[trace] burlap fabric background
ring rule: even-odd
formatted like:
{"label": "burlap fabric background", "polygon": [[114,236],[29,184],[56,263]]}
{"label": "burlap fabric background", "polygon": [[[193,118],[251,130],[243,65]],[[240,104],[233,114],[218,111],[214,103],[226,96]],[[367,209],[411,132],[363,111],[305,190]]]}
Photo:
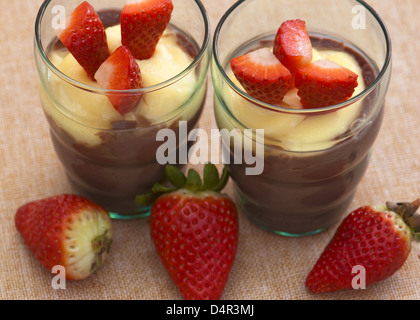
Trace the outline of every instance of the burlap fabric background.
{"label": "burlap fabric background", "polygon": [[[40,265],[26,248],[15,228],[13,218],[17,208],[28,201],[70,191],[61,166],[53,150],[46,121],[38,101],[37,78],[33,56],[33,32],[35,17],[42,0],[0,0],[1,15],[0,24],[0,173],[0,299],[181,299],[180,295],[158,259],[150,239],[147,219],[132,221],[115,221],[115,240],[107,263],[98,273],[84,281],[67,283],[67,290],[53,290],[51,285],[52,275]],[[420,28],[420,0],[368,0],[384,19],[391,33],[393,42],[393,75],[388,95],[384,125],[374,147],[370,166],[351,205],[352,209],[364,204],[381,204],[386,200],[408,201],[420,196],[420,101],[418,89],[418,71],[420,67],[420,43],[417,36]],[[311,295],[304,287],[305,277],[333,234],[336,226],[320,235],[296,239],[291,239],[274,235],[255,227],[241,213],[239,247],[236,261],[222,299],[420,299],[420,290],[417,284],[420,273],[420,255],[419,246],[415,245],[405,266],[391,278],[366,290],[356,290],[323,295]],[[211,18],[213,30],[221,15],[235,1],[231,0],[203,0]],[[215,128],[212,106],[212,87],[200,125],[204,128]],[[230,185],[226,192],[232,193]]]}

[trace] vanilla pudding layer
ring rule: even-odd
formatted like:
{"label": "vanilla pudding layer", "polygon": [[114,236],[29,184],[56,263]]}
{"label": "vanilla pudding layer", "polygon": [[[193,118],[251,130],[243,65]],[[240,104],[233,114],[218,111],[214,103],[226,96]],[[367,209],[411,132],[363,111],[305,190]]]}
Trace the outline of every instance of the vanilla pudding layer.
{"label": "vanilla pudding layer", "polygon": [[[306,115],[294,113],[278,112],[260,107],[245,99],[234,91],[230,86],[224,83],[223,94],[226,105],[234,117],[245,127],[255,129],[264,129],[265,139],[268,139],[270,144],[276,145],[285,150],[299,152],[304,152],[328,149],[337,143],[336,138],[348,131],[361,112],[362,102],[356,102],[337,111],[315,115]],[[361,68],[355,57],[348,53],[343,51],[313,49],[313,61],[328,59],[358,74],[358,84],[353,95],[356,96],[366,88]],[[297,89],[290,89],[280,106],[292,109],[303,109],[297,94]],[[226,73],[232,81],[241,90],[245,91],[229,68]],[[232,125],[216,110],[220,114],[219,121],[223,121],[222,126],[233,129]]]}
{"label": "vanilla pudding layer", "polygon": [[[205,85],[201,83],[205,79],[199,79],[193,69],[178,81],[164,88],[145,93],[137,107],[123,116],[114,108],[106,95],[83,90],[68,83],[51,72],[48,78],[51,92],[47,93],[44,88],[41,88],[41,97],[45,112],[55,121],[56,125],[67,132],[78,143],[93,147],[99,145],[102,141],[99,133],[104,130],[113,129],[113,124],[122,121],[131,121],[140,125],[146,123],[150,125],[165,123],[168,128],[176,121],[191,119],[201,108],[206,91]],[[144,87],[150,87],[166,81],[178,75],[190,66],[194,59],[178,42],[176,31],[168,27],[158,44],[154,55],[148,60],[137,60],[142,76]],[[49,56],[50,61],[64,74],[72,79],[89,86],[99,88],[98,82],[91,80],[73,56],[66,50],[53,50]],[[121,44],[121,38],[120,25],[106,28],[107,39],[111,55]]]}

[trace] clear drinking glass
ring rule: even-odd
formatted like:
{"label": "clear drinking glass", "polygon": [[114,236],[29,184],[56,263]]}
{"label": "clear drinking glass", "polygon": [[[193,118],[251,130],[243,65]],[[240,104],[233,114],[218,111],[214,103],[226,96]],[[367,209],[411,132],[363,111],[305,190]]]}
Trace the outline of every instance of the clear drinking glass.
{"label": "clear drinking glass", "polygon": [[[50,127],[52,142],[74,192],[87,197],[105,207],[114,219],[127,219],[147,216],[150,212],[150,207],[141,206],[135,203],[135,196],[150,191],[153,185],[164,178],[164,167],[157,162],[157,151],[163,142],[157,141],[157,132],[162,129],[172,129],[178,139],[181,120],[189,131],[196,126],[204,104],[207,87],[207,72],[210,59],[210,32],[208,16],[200,0],[173,0],[174,7],[169,27],[177,36],[177,45],[191,56],[191,63],[171,78],[141,89],[124,91],[106,90],[74,80],[71,75],[62,73],[51,60],[52,50],[60,51],[60,45],[57,41],[55,29],[61,14],[69,15],[82,1],[64,0],[47,0],[42,4],[37,17],[35,29],[35,57],[39,78],[41,103]],[[109,105],[108,95],[142,95],[145,106],[129,118],[119,116]],[[89,2],[101,18],[106,27],[119,23],[120,13],[127,0],[90,0]],[[190,147],[187,140],[177,139],[176,147],[167,152],[176,154],[178,160],[178,150]],[[92,107],[101,111],[100,115],[89,113]]]}
{"label": "clear drinking glass", "polygon": [[[363,1],[347,0],[242,0],[234,4],[222,18],[215,30],[211,68],[215,92],[214,101],[215,115],[219,129],[225,129],[229,134],[222,135],[225,150],[230,150],[230,170],[235,183],[237,198],[243,212],[257,225],[272,232],[288,236],[300,236],[318,233],[339,221],[352,200],[358,185],[367,168],[372,146],[380,129],[384,111],[384,101],[391,75],[391,43],[389,34],[383,22],[374,9]],[[344,51],[359,63],[361,72],[359,83],[363,80],[365,87],[356,92],[350,100],[340,104],[319,109],[294,109],[267,104],[253,98],[241,89],[230,70],[229,61],[234,57],[260,47],[270,47],[278,29],[282,22],[292,19],[300,19],[305,21],[313,46],[320,50]],[[263,162],[263,169],[250,174],[246,170],[254,166],[243,161],[246,153],[255,158],[255,164]],[[259,133],[256,129],[264,129],[264,134]]]}

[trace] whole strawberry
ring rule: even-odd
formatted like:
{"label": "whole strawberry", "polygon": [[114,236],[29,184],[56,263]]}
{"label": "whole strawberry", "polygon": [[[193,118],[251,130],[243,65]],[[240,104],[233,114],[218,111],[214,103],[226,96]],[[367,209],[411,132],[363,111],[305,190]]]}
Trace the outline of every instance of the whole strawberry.
{"label": "whole strawberry", "polygon": [[15,216],[15,224],[25,243],[44,267],[51,271],[54,266],[63,266],[66,271],[66,280],[80,280],[86,278],[102,266],[112,244],[112,228],[110,216],[105,209],[89,200],[77,195],[64,194],[28,203],[18,209]]}
{"label": "whole strawberry", "polygon": [[[160,195],[154,202],[152,209],[150,221],[151,236],[158,254],[163,264],[183,296],[187,300],[215,300],[221,297],[235,258],[238,244],[238,218],[235,204],[226,196],[219,193],[225,186],[229,177],[228,170],[224,170],[220,179],[216,167],[212,165],[205,165],[203,183],[196,170],[189,170],[187,179],[179,169],[173,166],[167,166],[166,171],[168,180],[172,183],[173,187],[167,187],[157,184],[153,190],[155,195]],[[139,196],[137,200],[144,205],[154,195]]]}
{"label": "whole strawberry", "polygon": [[420,229],[420,218],[418,213],[416,212],[420,205],[420,199],[410,203],[387,203],[387,208],[380,209],[369,206],[363,206],[352,212],[346,217],[337,230],[332,240],[327,246],[314,267],[306,279],[306,285],[312,292],[321,293],[353,288],[352,280],[357,275],[352,272],[354,267],[364,267],[366,286],[387,279],[403,266],[411,250],[412,235],[418,236]]}

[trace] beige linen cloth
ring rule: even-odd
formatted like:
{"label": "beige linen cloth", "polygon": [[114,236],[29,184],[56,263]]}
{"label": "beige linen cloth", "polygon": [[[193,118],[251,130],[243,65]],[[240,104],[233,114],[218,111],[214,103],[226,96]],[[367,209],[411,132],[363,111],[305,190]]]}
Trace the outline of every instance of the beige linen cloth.
{"label": "beige linen cloth", "polygon": [[[19,206],[29,201],[70,191],[64,172],[55,154],[49,137],[48,126],[39,103],[36,71],[33,56],[34,21],[42,0],[0,0],[1,17],[0,24],[0,173],[0,299],[182,299],[156,255],[150,238],[147,219],[131,221],[114,221],[115,237],[110,255],[104,267],[96,274],[81,282],[68,282],[66,290],[54,290],[51,285],[52,275],[40,265],[24,245],[14,226],[14,214]],[[368,0],[387,23],[393,42],[393,75],[388,94],[384,124],[374,147],[370,165],[350,209],[366,204],[383,204],[385,200],[408,201],[420,196],[420,92],[418,88],[418,71],[420,67],[420,42],[416,40],[420,24],[420,0],[405,0],[403,4],[395,0]],[[305,278],[335,230],[335,226],[320,235],[302,238],[286,238],[269,233],[256,227],[240,213],[240,230],[238,254],[222,299],[420,299],[420,289],[417,284],[420,273],[420,246],[416,243],[404,267],[390,278],[365,290],[356,290],[320,295],[312,295],[304,287]],[[213,30],[221,16],[234,1],[230,0],[202,0],[210,16]],[[212,105],[212,85],[201,121],[201,128],[215,128]],[[232,194],[232,185],[225,191]]]}

